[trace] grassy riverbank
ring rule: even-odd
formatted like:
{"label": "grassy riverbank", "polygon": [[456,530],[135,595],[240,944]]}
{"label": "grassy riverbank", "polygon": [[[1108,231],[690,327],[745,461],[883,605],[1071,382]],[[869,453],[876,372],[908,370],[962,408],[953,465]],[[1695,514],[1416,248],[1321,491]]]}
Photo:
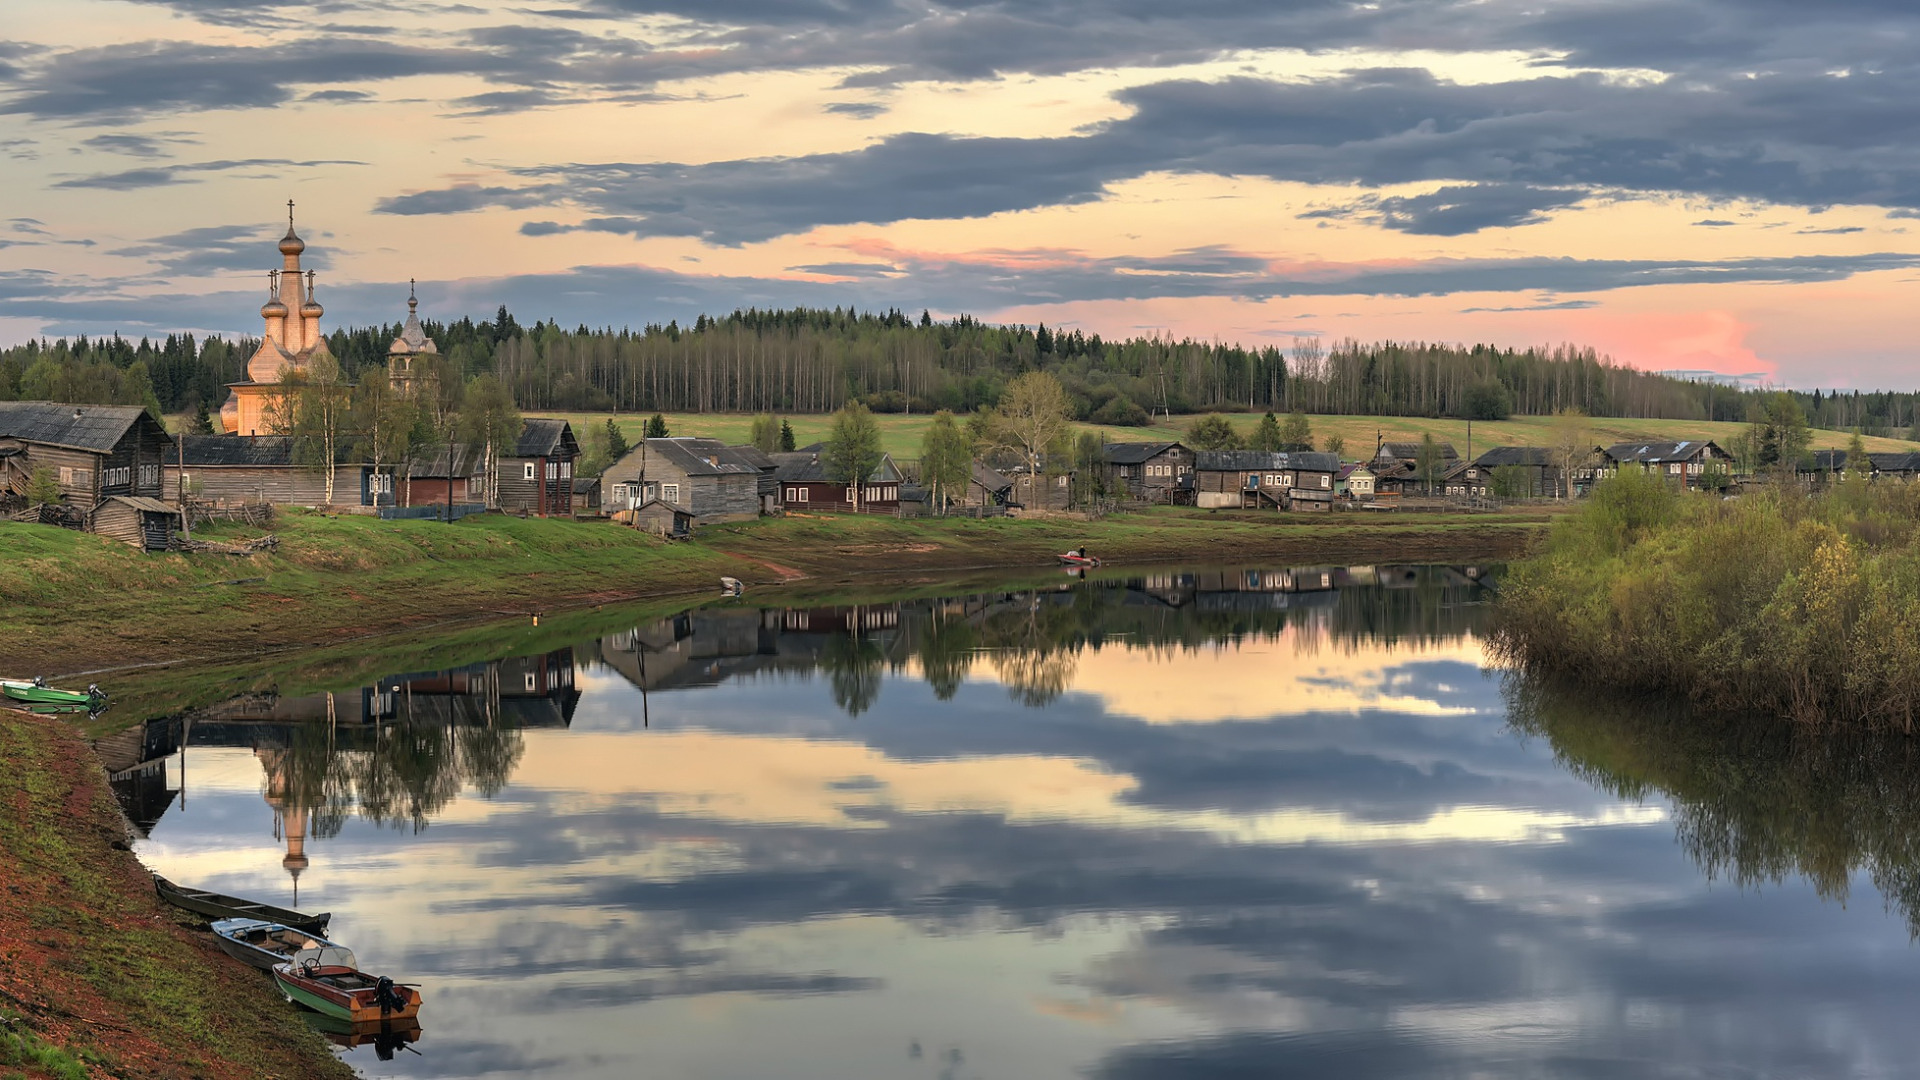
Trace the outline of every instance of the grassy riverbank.
{"label": "grassy riverbank", "polygon": [[1791,717],[1804,723],[1911,731],[1920,713],[1920,512],[1920,486],[1847,479],[1812,497],[1792,488],[1725,499],[1676,492],[1656,477],[1626,473],[1600,486],[1582,509],[1558,523],[1541,553],[1513,570],[1504,591],[1494,645],[1528,670],[1565,682],[1675,695],[1711,710]]}
{"label": "grassy riverbank", "polygon": [[[1235,514],[1162,510],[1089,522],[1053,520],[945,520],[803,515],[704,529],[693,542],[670,544],[608,523],[529,520],[487,514],[450,525],[287,512],[272,527],[283,541],[277,551],[243,558],[211,555],[145,555],[98,537],[41,526],[0,525],[0,618],[10,629],[8,660],[20,673],[62,674],[177,660],[213,660],[270,649],[331,645],[352,638],[448,622],[712,592],[719,575],[729,574],[758,585],[919,579],[956,572],[1048,566],[1055,552],[1084,543],[1112,564],[1212,563],[1253,559],[1281,562],[1419,562],[1512,557],[1539,535],[1550,514],[1400,516]],[[230,539],[260,531],[226,526],[214,534]]]}
{"label": "grassy riverbank", "polygon": [[352,1076],[261,975],[218,952],[207,934],[189,930],[153,893],[149,877],[125,845],[123,828],[102,773],[79,735],[60,719],[0,712],[0,875],[0,1076],[79,1078],[92,1076],[232,1078]]}

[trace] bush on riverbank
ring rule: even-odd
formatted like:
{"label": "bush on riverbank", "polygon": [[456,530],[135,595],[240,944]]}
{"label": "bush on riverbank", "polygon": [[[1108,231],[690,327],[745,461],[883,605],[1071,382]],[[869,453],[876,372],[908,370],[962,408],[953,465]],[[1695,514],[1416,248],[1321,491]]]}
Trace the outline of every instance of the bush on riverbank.
{"label": "bush on riverbank", "polygon": [[1557,524],[1542,552],[1514,570],[1502,599],[1494,647],[1523,669],[1580,683],[1682,695],[1710,709],[1772,712],[1810,723],[1912,729],[1920,703],[1920,486],[1846,478],[1820,494],[1773,490],[1728,500],[1675,491],[1654,474],[1624,473],[1599,485],[1587,506]]}

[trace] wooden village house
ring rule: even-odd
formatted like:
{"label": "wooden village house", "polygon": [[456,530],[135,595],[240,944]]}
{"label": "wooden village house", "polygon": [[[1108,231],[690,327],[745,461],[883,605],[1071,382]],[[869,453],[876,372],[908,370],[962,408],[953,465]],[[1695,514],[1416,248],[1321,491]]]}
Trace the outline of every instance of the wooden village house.
{"label": "wooden village house", "polygon": [[[1473,460],[1457,464],[1443,480],[1444,492],[1451,496],[1486,497],[1546,497],[1558,494],[1561,489],[1561,474],[1546,448],[1510,446],[1492,448]],[[1510,470],[1503,474],[1511,480],[1513,490],[1502,490],[1497,482],[1496,471]]]}
{"label": "wooden village house", "polygon": [[1337,455],[1315,452],[1201,451],[1194,453],[1195,498],[1198,506],[1205,508],[1281,509],[1307,511],[1327,511],[1333,506],[1334,478],[1341,468]]}
{"label": "wooden village house", "polygon": [[644,439],[603,473],[603,507],[610,512],[642,509],[657,500],[668,508],[655,514],[670,514],[672,510],[684,510],[696,524],[750,520],[761,514],[761,479],[766,455],[753,451],[751,455],[741,452],[752,448],[730,447],[717,440],[693,438]]}
{"label": "wooden village house", "polygon": [[1101,458],[1105,469],[1104,488],[1112,495],[1161,503],[1183,501],[1182,494],[1191,490],[1194,465],[1194,452],[1177,441],[1169,442],[1130,442],[1105,444]]}
{"label": "wooden village house", "polygon": [[505,512],[543,516],[572,516],[573,466],[580,455],[580,447],[567,421],[561,419],[527,418],[513,447],[497,452],[495,490],[498,508]]}
{"label": "wooden village house", "polygon": [[[782,505],[785,510],[845,511],[854,509],[855,490],[852,484],[831,477],[824,459],[824,444],[815,444],[800,450],[772,455]],[[863,483],[859,492],[859,509],[890,513],[898,509],[903,476],[889,454],[883,453],[879,462]]]}
{"label": "wooden village house", "polygon": [[1602,475],[1613,475],[1623,467],[1640,467],[1659,474],[1690,488],[1699,488],[1703,474],[1712,465],[1732,472],[1733,457],[1710,440],[1615,443],[1604,450],[1605,460],[1601,469]]}
{"label": "wooden village house", "polygon": [[164,497],[162,464],[173,444],[162,425],[141,407],[66,404],[51,402],[0,402],[0,491],[23,497],[36,469],[45,468],[58,484],[63,500],[87,513],[109,496]]}
{"label": "wooden village house", "polygon": [[[1390,442],[1381,442],[1369,466],[1374,476],[1374,488],[1377,495],[1414,495],[1428,493],[1429,480],[1421,474],[1420,461],[1423,445],[1419,442]],[[1431,480],[1431,491],[1442,492],[1442,479],[1460,460],[1458,453],[1450,442],[1437,442],[1434,447],[1437,457]]]}

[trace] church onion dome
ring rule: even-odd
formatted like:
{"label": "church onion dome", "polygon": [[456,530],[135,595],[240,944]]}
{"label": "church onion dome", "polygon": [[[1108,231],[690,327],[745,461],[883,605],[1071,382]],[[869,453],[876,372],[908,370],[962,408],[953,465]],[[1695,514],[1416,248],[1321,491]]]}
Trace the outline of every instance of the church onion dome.
{"label": "church onion dome", "polygon": [[317,319],[325,313],[322,306],[317,300],[310,298],[301,306],[300,313],[304,319]]}
{"label": "church onion dome", "polygon": [[286,317],[289,312],[288,306],[276,298],[270,300],[261,307],[261,317],[269,319]]}
{"label": "church onion dome", "polygon": [[304,252],[305,244],[296,234],[290,224],[288,232],[279,243],[278,250],[284,255],[298,255]]}

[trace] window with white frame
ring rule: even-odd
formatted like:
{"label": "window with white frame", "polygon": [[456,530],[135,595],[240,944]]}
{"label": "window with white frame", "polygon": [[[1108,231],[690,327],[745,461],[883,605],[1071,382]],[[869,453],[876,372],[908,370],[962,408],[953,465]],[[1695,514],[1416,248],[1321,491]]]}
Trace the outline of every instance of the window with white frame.
{"label": "window with white frame", "polygon": [[1293,486],[1293,474],[1286,472],[1280,473],[1280,487],[1289,487]]}
{"label": "window with white frame", "polygon": [[523,468],[523,479],[528,480],[532,480],[536,479],[535,464],[531,462],[526,462]]}
{"label": "window with white frame", "polygon": [[140,480],[141,486],[149,488],[156,487],[161,483],[161,468],[157,463],[139,466]]}
{"label": "window with white frame", "polygon": [[677,503],[679,499],[679,484],[662,484],[662,496],[663,500],[672,503]]}
{"label": "window with white frame", "polygon": [[1323,489],[1331,489],[1332,477],[1328,474],[1322,474],[1320,477],[1320,487]]}
{"label": "window with white frame", "polygon": [[107,487],[120,486],[130,484],[132,471],[130,466],[109,467],[102,471],[102,484]]}

